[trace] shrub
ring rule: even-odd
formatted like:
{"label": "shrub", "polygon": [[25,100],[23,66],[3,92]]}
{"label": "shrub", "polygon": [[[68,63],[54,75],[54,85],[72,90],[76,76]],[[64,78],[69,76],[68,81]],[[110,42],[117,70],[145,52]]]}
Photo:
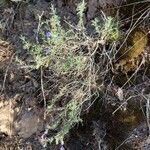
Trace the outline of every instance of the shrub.
{"label": "shrub", "polygon": [[[51,130],[55,130],[58,132],[48,140],[51,141],[55,140],[57,144],[60,142],[63,144],[64,137],[75,124],[82,121],[80,117],[83,109],[83,105],[87,102],[86,105],[88,108],[91,103],[91,97],[96,93],[97,89],[96,81],[98,77],[98,68],[95,62],[95,54],[99,46],[99,42],[101,39],[106,41],[111,39],[112,40],[117,39],[118,35],[118,30],[112,18],[108,17],[100,27],[98,19],[92,22],[95,27],[95,29],[98,34],[94,37],[87,34],[86,29],[84,25],[83,19],[83,15],[86,8],[86,4],[83,0],[77,7],[77,13],[79,21],[75,27],[69,23],[67,29],[63,28],[60,22],[60,17],[57,15],[56,10],[52,5],[51,8],[51,16],[50,20],[40,22],[40,29],[37,35],[37,40],[35,43],[31,42],[24,37],[21,38],[23,42],[25,48],[32,57],[31,61],[27,63],[36,69],[43,69],[45,68],[49,70],[49,72],[53,72],[53,78],[55,78],[54,88],[55,88],[59,91],[53,94],[52,99],[48,100],[47,105],[47,115],[51,114],[52,118],[51,122],[47,128]],[[61,106],[57,103],[62,102]],[[43,86],[46,86],[46,83],[43,83]]]}

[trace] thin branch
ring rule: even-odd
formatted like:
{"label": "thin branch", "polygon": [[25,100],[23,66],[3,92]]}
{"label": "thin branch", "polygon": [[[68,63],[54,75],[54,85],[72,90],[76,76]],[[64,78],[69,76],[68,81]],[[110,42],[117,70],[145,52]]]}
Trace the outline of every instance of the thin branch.
{"label": "thin branch", "polygon": [[41,66],[41,88],[44,102],[44,121],[46,118],[46,101],[44,89],[43,82],[43,70]]}

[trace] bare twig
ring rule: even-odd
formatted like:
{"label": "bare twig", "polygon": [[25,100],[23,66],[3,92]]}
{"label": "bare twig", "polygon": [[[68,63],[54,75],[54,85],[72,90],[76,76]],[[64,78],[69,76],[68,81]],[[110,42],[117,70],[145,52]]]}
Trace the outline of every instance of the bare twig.
{"label": "bare twig", "polygon": [[44,102],[44,110],[45,108],[44,113],[44,121],[46,118],[46,101],[44,89],[43,82],[43,70],[41,66],[41,88]]}
{"label": "bare twig", "polygon": [[38,15],[38,20],[39,18],[38,25],[36,34],[36,38],[35,36],[36,39],[36,42],[39,43],[39,33],[41,26],[41,20],[43,16],[44,12],[43,10],[41,14],[42,15]]}
{"label": "bare twig", "polygon": [[10,65],[11,64],[13,59],[15,55],[15,52],[12,56],[8,65],[5,72],[4,79],[2,87],[0,94],[0,96],[5,88],[5,84],[8,72]]}
{"label": "bare twig", "polygon": [[147,100],[146,109],[146,111],[147,123],[148,128],[149,132],[148,130],[149,134],[150,137],[150,93]]}

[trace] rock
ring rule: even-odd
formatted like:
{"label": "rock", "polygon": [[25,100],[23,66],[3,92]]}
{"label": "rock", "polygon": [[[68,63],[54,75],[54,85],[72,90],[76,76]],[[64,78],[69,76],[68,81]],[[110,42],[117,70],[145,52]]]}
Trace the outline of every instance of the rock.
{"label": "rock", "polygon": [[121,70],[121,71],[128,72],[132,70],[133,70],[137,69],[139,62],[139,57],[143,51],[144,51],[148,41],[146,34],[143,30],[136,28],[138,29],[133,30],[128,37],[126,42],[126,46],[125,43],[119,50],[116,56],[116,60],[115,67],[116,68],[118,69],[120,66]]}
{"label": "rock", "polygon": [[39,111],[37,107],[32,108],[28,109],[23,109],[20,107],[19,106],[17,102],[16,104],[16,101],[12,99],[9,99],[8,103],[4,102],[6,101],[1,101],[0,114],[0,133],[3,133],[11,137],[14,136],[19,135],[19,137],[24,139],[28,138],[35,133],[37,133],[43,129],[43,119],[42,115],[43,113]]}
{"label": "rock", "polygon": [[94,17],[96,10],[97,10],[98,2],[97,0],[90,0],[88,3],[88,10],[87,15],[87,19],[90,20]]}
{"label": "rock", "polygon": [[42,130],[43,124],[40,117],[33,111],[29,111],[28,113],[27,111],[22,115],[20,120],[15,122],[15,128],[18,132],[18,135],[23,138],[29,138],[32,134],[36,133],[41,130]]}

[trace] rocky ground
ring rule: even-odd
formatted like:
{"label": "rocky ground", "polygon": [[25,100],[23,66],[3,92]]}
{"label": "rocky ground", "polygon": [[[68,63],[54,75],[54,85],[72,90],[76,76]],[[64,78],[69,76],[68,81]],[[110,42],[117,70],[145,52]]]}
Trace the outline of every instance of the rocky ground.
{"label": "rocky ground", "polygon": [[[149,38],[148,34],[150,25],[149,21],[150,17],[149,12],[139,28],[144,27],[145,34],[144,45],[142,47],[142,56],[138,56],[140,61],[144,57],[144,62],[140,67],[137,72],[130,70],[130,72],[126,74],[121,70],[114,75],[113,71],[109,72],[103,88],[102,93],[95,101],[88,111],[84,112],[82,116],[84,122],[75,126],[66,137],[64,146],[49,144],[46,148],[42,144],[42,139],[45,135],[45,127],[50,123],[50,118],[44,119],[44,113],[45,109],[43,100],[41,98],[40,72],[36,70],[29,71],[24,62],[29,56],[23,48],[20,36],[23,35],[34,40],[34,31],[37,27],[39,22],[37,14],[41,15],[44,11],[43,19],[48,19],[50,16],[50,11],[49,6],[53,3],[62,19],[62,25],[64,20],[68,20],[73,24],[77,21],[76,10],[75,11],[77,0],[54,0],[56,1],[40,0],[35,1],[33,0],[28,2],[12,2],[8,1],[0,5],[0,149],[4,150],[8,149],[17,150],[22,149],[49,150],[53,149],[60,150],[114,150],[128,150],[132,149],[139,150],[146,150],[150,149],[150,139],[149,135],[150,131],[149,121],[150,109],[149,111],[150,87],[150,57]],[[113,2],[110,0],[105,1],[89,0],[87,3],[87,9],[84,18],[85,18],[84,22],[90,34],[92,30],[90,25],[91,21],[94,17],[99,17],[102,12],[109,16],[109,15],[114,16],[120,9],[120,16],[122,24],[122,32],[126,31],[131,23],[131,17],[126,8],[127,2],[123,0],[116,0]],[[128,5],[136,8],[135,15],[138,7],[143,15],[146,8],[150,10],[150,4],[147,0],[147,3],[142,2],[136,5],[136,1],[133,1],[134,5]],[[125,58],[126,63],[122,65],[128,67],[127,58]],[[138,13],[135,19],[139,18]],[[51,133],[50,133],[45,136],[49,137]],[[132,70],[137,70],[138,66]],[[131,82],[127,82],[129,78]],[[109,81],[113,79],[112,83]]]}

